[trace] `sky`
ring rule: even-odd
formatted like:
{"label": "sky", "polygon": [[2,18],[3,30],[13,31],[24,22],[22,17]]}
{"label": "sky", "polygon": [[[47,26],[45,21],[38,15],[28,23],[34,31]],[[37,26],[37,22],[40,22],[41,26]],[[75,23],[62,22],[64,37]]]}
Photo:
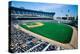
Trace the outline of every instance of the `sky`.
{"label": "sky", "polygon": [[28,2],[16,1],[12,1],[12,2],[11,6],[21,8],[22,7],[26,9],[28,9],[40,11],[51,12],[55,12],[55,16],[54,14],[55,17],[66,16],[66,14],[69,14],[71,16],[78,16],[78,6],[76,5],[72,5],[58,4],[50,3],[46,3],[32,2]]}

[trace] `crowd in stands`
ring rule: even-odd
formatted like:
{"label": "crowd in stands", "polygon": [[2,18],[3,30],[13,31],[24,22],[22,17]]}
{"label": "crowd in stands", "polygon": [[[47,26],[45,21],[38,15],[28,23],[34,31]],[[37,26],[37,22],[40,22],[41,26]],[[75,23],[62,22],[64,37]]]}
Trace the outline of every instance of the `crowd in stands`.
{"label": "crowd in stands", "polygon": [[[19,52],[17,53],[24,52],[36,52],[43,51],[49,44],[49,43],[36,38],[33,36],[20,30],[15,28],[16,27],[11,26],[11,30],[10,35],[11,33],[10,38],[10,43],[8,44],[10,44],[9,48],[10,46],[10,50],[12,53]],[[47,51],[58,50],[56,49],[60,46],[51,45],[44,51]],[[61,48],[60,47],[60,49],[61,49]]]}

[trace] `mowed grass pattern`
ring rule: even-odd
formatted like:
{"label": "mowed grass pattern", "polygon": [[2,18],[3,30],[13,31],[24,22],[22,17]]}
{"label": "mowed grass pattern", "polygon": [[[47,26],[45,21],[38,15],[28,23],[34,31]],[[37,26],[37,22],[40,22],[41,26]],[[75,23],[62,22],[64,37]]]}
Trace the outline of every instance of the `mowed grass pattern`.
{"label": "mowed grass pattern", "polygon": [[73,31],[73,30],[70,26],[63,24],[54,23],[46,22],[40,22],[44,24],[43,26],[32,28],[28,28],[26,25],[22,24],[20,26],[35,33],[43,36],[50,39],[63,43],[69,43],[71,39]]}

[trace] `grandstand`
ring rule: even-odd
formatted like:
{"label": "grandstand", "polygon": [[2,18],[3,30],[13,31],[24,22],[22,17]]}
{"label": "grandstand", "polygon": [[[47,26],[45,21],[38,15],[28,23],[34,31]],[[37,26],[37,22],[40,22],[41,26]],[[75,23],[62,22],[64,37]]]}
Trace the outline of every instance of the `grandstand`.
{"label": "grandstand", "polygon": [[53,19],[53,17],[55,13],[53,12],[46,12],[33,10],[25,9],[23,9],[15,7],[10,7],[9,9],[11,13],[11,16],[14,16],[16,18],[43,18],[47,19],[45,18],[52,19]]}

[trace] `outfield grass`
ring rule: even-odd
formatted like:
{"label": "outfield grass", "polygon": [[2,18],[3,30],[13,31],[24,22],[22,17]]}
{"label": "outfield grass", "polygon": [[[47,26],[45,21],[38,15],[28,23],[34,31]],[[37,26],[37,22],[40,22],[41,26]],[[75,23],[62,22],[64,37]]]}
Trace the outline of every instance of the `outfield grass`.
{"label": "outfield grass", "polygon": [[40,22],[44,24],[43,26],[32,28],[28,28],[26,25],[22,24],[20,26],[35,33],[43,36],[50,39],[63,43],[69,43],[71,39],[73,31],[73,30],[70,26],[63,24],[54,23],[46,22]]}

